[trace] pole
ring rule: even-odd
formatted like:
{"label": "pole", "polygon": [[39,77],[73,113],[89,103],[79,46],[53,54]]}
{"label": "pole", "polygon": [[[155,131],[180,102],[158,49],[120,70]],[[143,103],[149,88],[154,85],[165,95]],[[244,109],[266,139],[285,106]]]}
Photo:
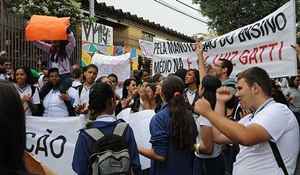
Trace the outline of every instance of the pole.
{"label": "pole", "polygon": [[89,0],[89,9],[90,17],[94,17],[95,15],[95,10],[94,12],[95,7],[94,9],[95,1],[93,0]]}

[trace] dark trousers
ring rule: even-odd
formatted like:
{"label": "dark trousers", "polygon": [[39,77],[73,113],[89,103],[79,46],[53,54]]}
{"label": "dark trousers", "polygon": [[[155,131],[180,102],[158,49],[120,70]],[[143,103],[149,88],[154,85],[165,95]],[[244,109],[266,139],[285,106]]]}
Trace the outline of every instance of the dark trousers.
{"label": "dark trousers", "polygon": [[225,166],[223,154],[220,154],[218,157],[214,158],[201,158],[202,162],[202,175],[224,175],[225,173]]}
{"label": "dark trousers", "polygon": [[149,167],[148,169],[142,170],[142,175],[149,175]]}
{"label": "dark trousers", "polygon": [[233,162],[234,163],[236,159],[236,155],[238,154],[239,150],[239,146],[237,145],[231,145],[233,146],[228,145],[224,145],[223,151],[225,163],[225,169],[226,175],[232,175],[233,166]]}

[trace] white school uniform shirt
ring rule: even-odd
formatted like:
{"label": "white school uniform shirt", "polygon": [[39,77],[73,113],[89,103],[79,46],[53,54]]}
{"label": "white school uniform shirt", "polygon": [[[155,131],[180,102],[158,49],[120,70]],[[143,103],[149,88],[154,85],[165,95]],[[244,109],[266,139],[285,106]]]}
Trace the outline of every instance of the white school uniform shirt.
{"label": "white school uniform shirt", "polygon": [[81,81],[79,80],[74,80],[72,83],[72,87],[74,88],[78,88],[77,87],[82,85]]}
{"label": "white school uniform shirt", "polygon": [[[32,89],[30,85],[27,85],[23,87],[22,88],[15,84],[16,89],[17,91],[20,96],[20,98],[22,98],[27,95],[27,96],[32,97],[32,104],[38,104],[42,103],[40,102],[39,91],[37,87],[36,86],[35,91],[33,95]],[[28,116],[32,115],[32,113],[27,102],[21,102],[23,103],[23,107],[25,112],[25,115]]]}
{"label": "white school uniform shirt", "polygon": [[[238,122],[246,126],[253,124],[257,124],[261,126],[268,132],[271,137],[271,141],[275,142],[278,148],[283,160],[289,174],[293,175],[296,165],[297,158],[299,151],[299,127],[296,118],[291,110],[285,105],[275,102],[271,99],[269,99],[264,107],[260,109],[254,115],[248,115],[243,118]],[[240,145],[240,151],[237,156],[234,165],[233,171],[233,175],[278,175],[282,175],[284,174],[281,168],[279,168],[268,142],[265,142],[250,146],[244,146]]]}
{"label": "white school uniform shirt", "polygon": [[109,122],[113,122],[116,121],[116,117],[112,115],[105,114],[103,115],[97,116],[96,120],[95,121]]}
{"label": "white school uniform shirt", "polygon": [[[196,116],[196,115],[194,116],[197,127],[198,132],[197,141],[196,139],[197,144],[201,142],[202,142],[201,135],[201,126],[213,127],[212,126],[212,125],[209,121],[209,120],[202,116]],[[195,152],[195,155],[200,158],[215,158],[219,156],[222,152],[222,146],[218,144],[214,144],[213,147],[213,152],[210,154],[197,154],[199,153]]]}
{"label": "white school uniform shirt", "polygon": [[90,90],[92,86],[88,86],[90,87],[83,85],[83,87],[80,95],[79,98],[78,102],[76,102],[76,105],[79,104],[81,105],[86,104],[86,107],[88,107],[89,103],[89,96]]}
{"label": "white school uniform shirt", "polygon": [[61,94],[59,90],[54,90],[52,89],[45,97],[43,103],[44,108],[45,108],[43,116],[46,117],[64,117],[69,116],[68,110],[66,105],[65,104],[65,103],[60,97]]}
{"label": "white school uniform shirt", "polygon": [[196,95],[197,91],[192,91],[194,90],[187,89],[185,93],[186,93],[186,96],[190,105],[192,105],[194,101],[194,99]]}

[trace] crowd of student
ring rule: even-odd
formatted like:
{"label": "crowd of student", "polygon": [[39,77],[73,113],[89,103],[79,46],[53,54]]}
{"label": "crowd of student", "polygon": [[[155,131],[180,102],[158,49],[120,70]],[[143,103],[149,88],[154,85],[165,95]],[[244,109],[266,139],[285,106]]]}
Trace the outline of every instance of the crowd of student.
{"label": "crowd of student", "polygon": [[[92,64],[81,69],[78,65],[70,66],[69,72],[65,72],[55,66],[42,71],[39,78],[33,78],[30,69],[18,67],[13,71],[8,61],[0,58],[0,78],[9,81],[0,81],[0,102],[1,134],[11,132],[19,137],[16,149],[20,151],[15,158],[0,156],[0,167],[9,170],[25,170],[24,165],[16,158],[24,153],[19,149],[24,148],[25,138],[24,116],[22,110],[27,115],[50,117],[74,117],[85,114],[92,121],[87,128],[97,128],[105,134],[113,132],[115,127],[123,121],[116,118],[119,113],[128,108],[133,113],[148,109],[154,110],[156,114],[152,117],[150,125],[151,142],[152,148],[137,147],[133,132],[130,126],[126,129],[124,136],[129,152],[131,172],[136,175],[140,174],[163,175],[222,175],[229,174],[240,175],[275,174],[294,174],[299,150],[299,127],[296,116],[300,109],[300,80],[298,76],[281,79],[272,80],[266,71],[257,67],[250,68],[238,74],[236,79],[229,78],[233,68],[232,62],[221,58],[215,65],[206,65],[203,56],[203,46],[198,42],[197,50],[199,69],[179,70],[175,73],[164,77],[158,74],[151,77],[138,73],[121,83],[116,74],[98,76],[98,67]],[[75,149],[72,166],[74,171],[80,175],[88,175],[92,169],[88,159],[91,155],[91,146],[94,141],[89,135],[84,127],[80,132]],[[139,158],[139,153],[152,160],[150,169],[142,171]],[[1,155],[7,155],[11,152],[4,152],[10,145],[1,145]],[[15,128],[24,131],[23,135],[16,134]],[[15,122],[7,121],[15,117],[19,118]],[[300,55],[300,50],[297,46],[296,50]],[[73,47],[67,45],[63,47]],[[5,136],[0,138],[9,138]]]}

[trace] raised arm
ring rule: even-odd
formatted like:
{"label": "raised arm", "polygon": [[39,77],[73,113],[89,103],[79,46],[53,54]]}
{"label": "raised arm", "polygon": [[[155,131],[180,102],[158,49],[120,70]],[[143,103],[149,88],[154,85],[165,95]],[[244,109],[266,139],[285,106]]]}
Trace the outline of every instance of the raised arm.
{"label": "raised arm", "polygon": [[242,145],[247,145],[245,146],[253,145],[264,142],[268,141],[271,137],[266,130],[260,125],[256,124],[252,124],[248,126],[245,126],[239,123],[230,120],[216,112],[212,110],[208,101],[204,98],[197,101],[195,107],[195,112],[196,112],[207,118],[217,130],[218,130],[225,136],[234,143],[238,143]]}
{"label": "raised arm", "polygon": [[69,31],[68,34],[68,44],[66,46],[66,51],[69,57],[70,57],[73,51],[76,46],[76,41],[74,35],[72,31]]}
{"label": "raised arm", "polygon": [[[214,111],[220,115],[220,116],[225,117],[225,106],[226,102],[230,100],[231,99],[233,95],[230,92],[229,88],[227,87],[222,87],[218,89],[217,88],[216,97],[217,99]],[[222,144],[231,143],[233,142],[227,137],[223,134],[217,129],[214,126],[213,128],[213,141],[218,144]]]}
{"label": "raised arm", "polygon": [[47,43],[43,41],[36,41],[32,43],[34,44],[34,45],[40,49],[48,53],[50,53],[50,50],[52,46],[52,44]]}
{"label": "raised arm", "polygon": [[205,62],[203,54],[203,43],[202,45],[201,41],[197,41],[196,46],[196,50],[198,61],[198,66],[200,78],[200,82],[202,81],[203,77],[207,76],[206,75],[206,71]]}

